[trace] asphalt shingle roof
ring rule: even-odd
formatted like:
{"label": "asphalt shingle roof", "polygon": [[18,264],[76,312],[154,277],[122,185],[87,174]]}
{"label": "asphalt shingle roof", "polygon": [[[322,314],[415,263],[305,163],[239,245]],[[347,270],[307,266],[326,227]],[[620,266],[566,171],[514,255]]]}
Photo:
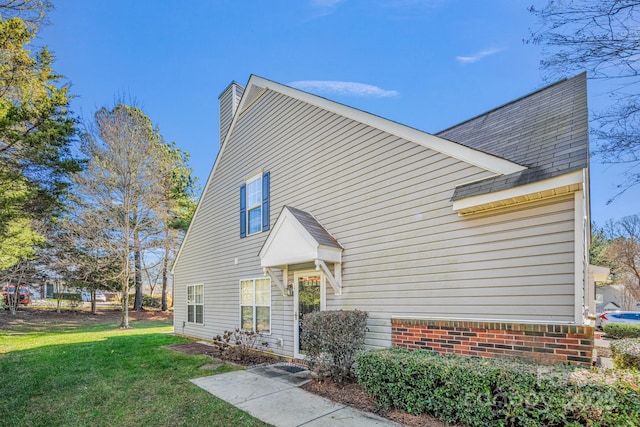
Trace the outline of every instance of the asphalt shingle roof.
{"label": "asphalt shingle roof", "polygon": [[286,207],[319,244],[326,246],[338,248],[342,249],[342,246],[338,242],[316,219],[313,215],[307,212],[289,206]]}
{"label": "asphalt shingle roof", "polygon": [[457,187],[451,200],[503,190],[557,176],[588,167],[589,156],[587,98],[586,83],[586,73],[582,73],[572,78],[565,79],[483,114],[437,133],[439,137],[506,159],[526,167],[526,170],[503,176],[495,177]]}

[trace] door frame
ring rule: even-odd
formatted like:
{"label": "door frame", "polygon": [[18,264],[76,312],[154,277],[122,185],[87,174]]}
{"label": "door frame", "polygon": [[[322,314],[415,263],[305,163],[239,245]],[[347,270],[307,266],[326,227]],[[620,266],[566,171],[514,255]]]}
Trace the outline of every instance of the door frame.
{"label": "door frame", "polygon": [[300,340],[299,333],[298,296],[299,298],[298,290],[299,278],[309,276],[320,276],[320,311],[326,311],[326,277],[322,271],[312,270],[300,270],[294,272],[294,296],[293,311],[294,347],[294,358],[303,360],[306,356],[300,353],[299,344]]}

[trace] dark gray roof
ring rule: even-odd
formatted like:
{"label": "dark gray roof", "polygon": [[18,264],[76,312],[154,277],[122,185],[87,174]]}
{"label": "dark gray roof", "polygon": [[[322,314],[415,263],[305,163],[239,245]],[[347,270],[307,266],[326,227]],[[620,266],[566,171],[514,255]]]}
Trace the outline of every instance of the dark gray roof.
{"label": "dark gray roof", "polygon": [[318,222],[314,216],[307,212],[289,206],[285,206],[295,217],[299,222],[311,235],[320,245],[334,247],[342,249],[342,247],[334,237]]}
{"label": "dark gray roof", "polygon": [[440,137],[505,159],[526,167],[526,170],[508,175],[496,177],[457,187],[451,200],[507,189],[557,176],[588,167],[589,157],[587,98],[586,85],[586,73],[582,73],[572,78],[565,79],[483,114],[435,134]]}

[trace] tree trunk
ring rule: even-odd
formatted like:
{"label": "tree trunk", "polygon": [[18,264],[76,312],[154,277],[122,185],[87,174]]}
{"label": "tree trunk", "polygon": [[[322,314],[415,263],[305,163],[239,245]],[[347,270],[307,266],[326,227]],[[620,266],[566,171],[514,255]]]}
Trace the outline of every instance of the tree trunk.
{"label": "tree trunk", "polygon": [[168,255],[165,253],[164,258],[162,261],[162,311],[166,311],[170,308],[167,306],[167,285],[168,277],[167,270],[169,266]]}
{"label": "tree trunk", "polygon": [[122,312],[120,328],[125,329],[129,328],[128,310],[129,300],[129,287],[130,269],[129,258],[130,254],[129,233],[129,220],[128,215],[125,218],[124,234],[126,238],[125,240],[122,263],[122,272],[121,281],[122,297],[121,302],[122,308]]}
{"label": "tree trunk", "polygon": [[144,310],[143,306],[142,289],[142,278],[141,255],[141,247],[139,235],[137,231],[134,234],[134,264],[135,272],[134,276],[135,282],[135,290],[134,311],[140,311]]}
{"label": "tree trunk", "polygon": [[96,314],[97,313],[96,294],[96,290],[94,289],[92,290],[91,291],[91,312],[92,314]]}
{"label": "tree trunk", "polygon": [[168,243],[168,239],[165,239],[165,251],[163,260],[162,273],[162,284],[161,307],[161,311],[168,311],[167,298],[168,273],[168,258],[169,252]]}

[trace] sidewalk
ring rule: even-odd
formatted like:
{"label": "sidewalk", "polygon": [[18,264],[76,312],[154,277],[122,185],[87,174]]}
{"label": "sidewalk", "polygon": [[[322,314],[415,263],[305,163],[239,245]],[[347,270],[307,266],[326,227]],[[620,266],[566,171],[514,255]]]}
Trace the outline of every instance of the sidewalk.
{"label": "sidewalk", "polygon": [[310,380],[310,371],[290,372],[276,365],[267,365],[249,369],[193,379],[192,382],[210,393],[261,420],[277,427],[350,427],[363,426],[398,427],[401,425],[372,414],[358,411],[344,405],[336,403],[300,389],[299,387]]}

